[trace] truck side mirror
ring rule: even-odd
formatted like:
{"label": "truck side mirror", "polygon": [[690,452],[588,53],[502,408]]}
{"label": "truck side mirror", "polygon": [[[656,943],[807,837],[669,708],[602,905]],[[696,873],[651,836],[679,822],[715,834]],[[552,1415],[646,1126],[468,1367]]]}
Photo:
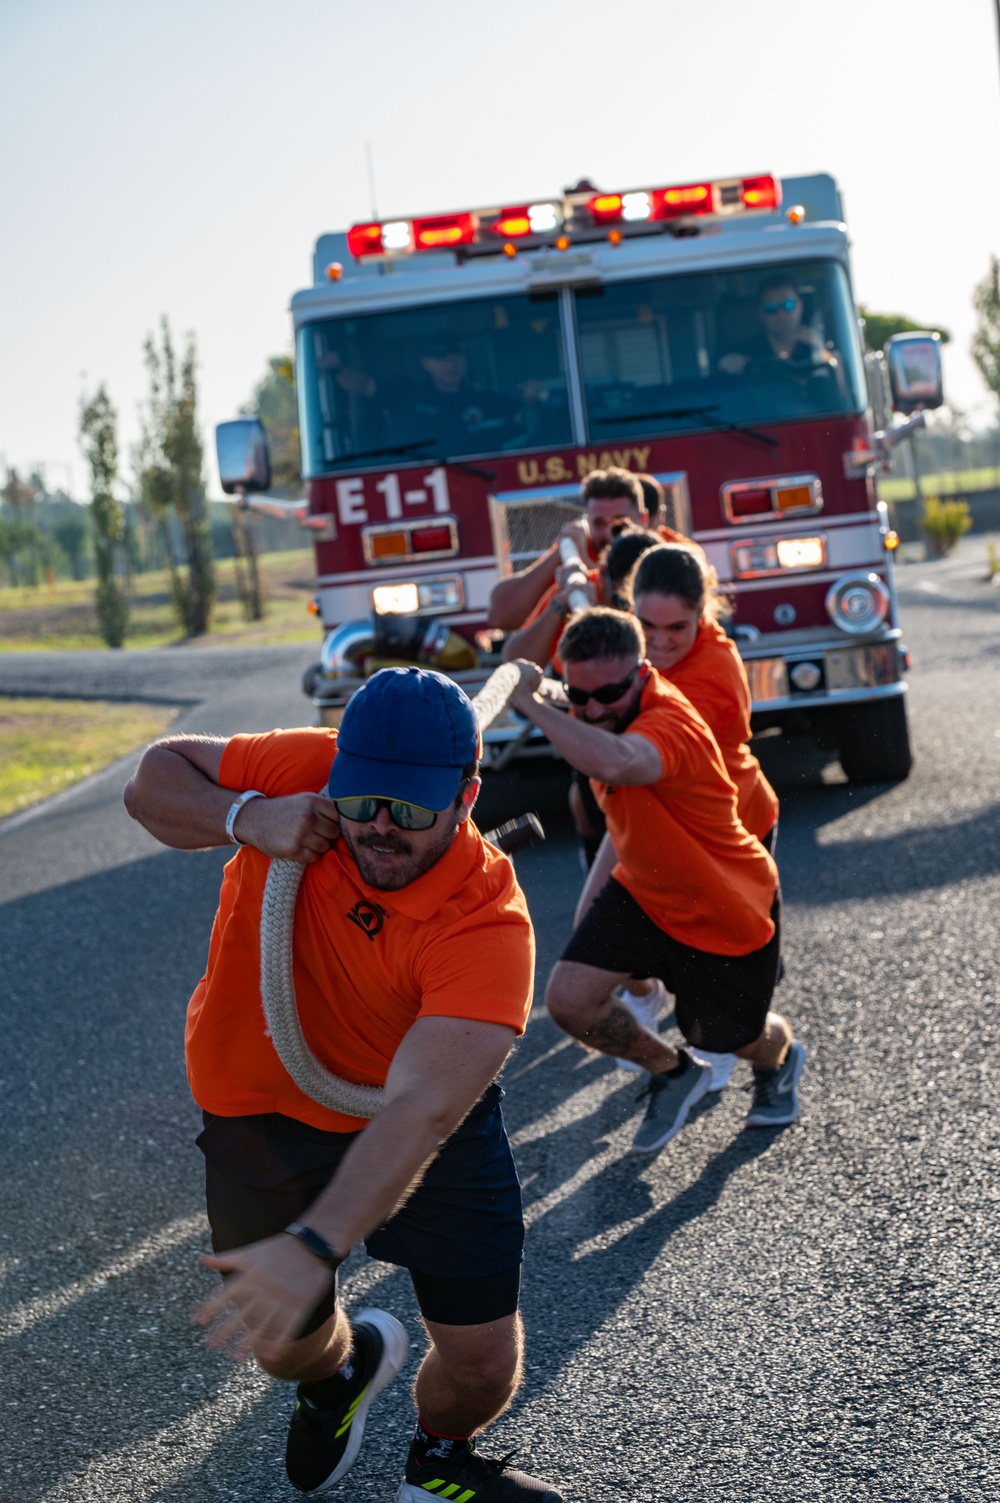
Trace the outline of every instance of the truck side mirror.
{"label": "truck side mirror", "polygon": [[894,409],[906,415],[919,410],[941,407],[944,400],[939,334],[930,332],[913,332],[894,335],[886,342],[885,351]]}
{"label": "truck side mirror", "polygon": [[271,484],[271,467],[267,437],[262,424],[255,418],[246,417],[222,423],[216,426],[216,444],[219,473],[223,491],[227,494],[267,492]]}

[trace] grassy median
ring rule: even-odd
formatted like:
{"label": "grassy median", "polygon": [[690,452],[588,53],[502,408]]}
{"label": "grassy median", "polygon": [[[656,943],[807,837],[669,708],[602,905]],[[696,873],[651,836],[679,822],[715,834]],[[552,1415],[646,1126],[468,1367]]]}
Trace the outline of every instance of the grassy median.
{"label": "grassy median", "polygon": [[115,760],[141,748],[168,728],[177,711],[169,707],[104,701],[0,697],[0,818],[22,810],[89,776]]}
{"label": "grassy median", "polygon": [[[212,632],[197,640],[198,645],[272,645],[314,640],[319,647],[322,633],[317,619],[307,608],[316,591],[314,558],[312,548],[264,555],[260,559],[267,613],[261,622],[246,622],[238,596],[233,559],[216,560],[218,591]],[[0,587],[0,651],[98,649],[104,646],[98,630],[94,601],[95,581],[54,580],[35,589]],[[125,648],[153,648],[180,644],[184,639],[172,608],[168,574],[161,572],[135,575],[130,603],[130,623]]]}

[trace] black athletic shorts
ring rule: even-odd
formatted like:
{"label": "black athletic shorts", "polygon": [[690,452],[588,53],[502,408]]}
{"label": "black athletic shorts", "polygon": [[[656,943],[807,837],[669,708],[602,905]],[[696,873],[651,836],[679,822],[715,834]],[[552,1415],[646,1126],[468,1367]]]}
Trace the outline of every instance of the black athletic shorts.
{"label": "black athletic shorts", "polygon": [[[385,1224],[365,1239],[371,1257],[409,1269],[422,1314],[433,1322],[456,1325],[478,1325],[512,1314],[517,1309],[524,1232],[519,1181],[501,1115],[502,1091],[494,1082],[442,1147],[405,1205]],[[324,1131],[280,1114],[224,1117],[206,1113],[198,1144],[206,1158],[206,1198],[214,1251],[227,1251],[273,1235],[303,1216],[328,1183],[357,1134]],[[336,1284],[300,1333],[304,1335],[321,1326],[336,1306]]]}
{"label": "black athletic shorts", "polygon": [[687,1042],[715,1052],[732,1052],[753,1042],[763,1030],[777,978],[780,956],[780,893],[776,893],[771,915],[776,930],[767,945],[744,956],[727,956],[698,950],[671,937],[653,922],[620,883],[610,877],[575,932],[560,958],[611,972],[659,977],[675,997],[677,1025]]}

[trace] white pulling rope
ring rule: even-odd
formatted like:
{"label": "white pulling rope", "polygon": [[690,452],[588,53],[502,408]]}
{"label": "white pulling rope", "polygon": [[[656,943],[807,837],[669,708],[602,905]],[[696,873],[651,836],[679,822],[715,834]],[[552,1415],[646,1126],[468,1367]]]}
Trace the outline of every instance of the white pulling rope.
{"label": "white pulling rope", "polygon": [[[326,1069],[311,1052],[303,1036],[296,1005],[293,972],[293,938],[296,898],[305,868],[298,862],[276,858],[271,861],[263,898],[261,921],[261,996],[268,1031],[282,1065],[302,1092],[323,1106],[352,1117],[371,1118],[381,1109],[384,1098],[383,1088],[348,1082]],[[503,710],[522,676],[515,662],[497,668],[472,701],[481,729],[485,729]]]}
{"label": "white pulling rope", "polygon": [[559,552],[562,563],[566,565],[576,565],[575,570],[569,579],[567,599],[571,612],[575,615],[590,608],[591,602],[587,589],[589,583],[585,566],[578,552],[575,542],[569,537],[561,537],[559,541]]}

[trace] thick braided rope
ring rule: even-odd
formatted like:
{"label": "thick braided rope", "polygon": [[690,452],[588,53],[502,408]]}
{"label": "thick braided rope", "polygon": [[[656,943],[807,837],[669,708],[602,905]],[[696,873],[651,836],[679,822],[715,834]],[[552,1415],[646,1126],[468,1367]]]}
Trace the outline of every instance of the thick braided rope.
{"label": "thick braided rope", "polygon": [[[276,858],[271,861],[263,898],[261,922],[261,996],[267,1026],[274,1047],[286,1071],[303,1093],[322,1105],[349,1116],[371,1119],[382,1108],[384,1090],[347,1081],[327,1070],[311,1052],[303,1036],[296,1006],[292,963],[294,918],[297,895],[305,868],[298,862]],[[512,663],[497,668],[472,701],[481,729],[485,729],[502,711],[520,680],[520,670]]]}

